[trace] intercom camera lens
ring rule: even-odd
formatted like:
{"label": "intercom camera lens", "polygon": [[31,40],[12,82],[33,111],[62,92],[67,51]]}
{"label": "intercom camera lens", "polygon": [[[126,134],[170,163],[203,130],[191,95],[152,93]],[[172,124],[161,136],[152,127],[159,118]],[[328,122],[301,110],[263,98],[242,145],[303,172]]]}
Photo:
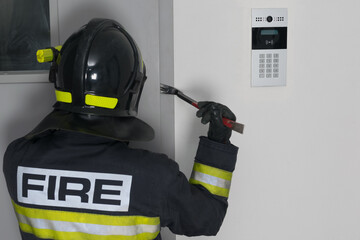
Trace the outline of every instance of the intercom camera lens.
{"label": "intercom camera lens", "polygon": [[267,20],[269,23],[273,21],[273,17],[272,16],[268,16],[267,19]]}

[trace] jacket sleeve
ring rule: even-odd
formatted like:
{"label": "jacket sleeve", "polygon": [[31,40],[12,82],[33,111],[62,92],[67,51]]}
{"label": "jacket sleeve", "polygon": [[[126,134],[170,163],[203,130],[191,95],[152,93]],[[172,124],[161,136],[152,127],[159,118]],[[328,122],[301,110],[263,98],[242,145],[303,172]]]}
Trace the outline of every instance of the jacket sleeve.
{"label": "jacket sleeve", "polygon": [[179,169],[177,164],[173,164],[167,179],[172,179],[166,184],[165,195],[163,199],[161,221],[162,226],[167,226],[173,233],[190,236],[207,235],[216,235],[220,227],[225,216],[228,204],[227,201],[229,194],[231,179],[235,166],[238,148],[230,144],[223,144],[212,141],[205,137],[201,137],[195,160],[191,177],[189,181]]}

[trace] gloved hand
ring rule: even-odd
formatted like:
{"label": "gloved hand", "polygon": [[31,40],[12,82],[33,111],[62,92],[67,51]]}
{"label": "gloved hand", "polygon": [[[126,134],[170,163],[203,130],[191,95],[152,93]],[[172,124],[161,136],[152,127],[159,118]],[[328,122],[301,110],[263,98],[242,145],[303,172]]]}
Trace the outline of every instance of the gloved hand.
{"label": "gloved hand", "polygon": [[204,101],[202,102],[198,102],[199,109],[196,114],[197,117],[202,118],[201,121],[204,125],[210,122],[208,133],[208,138],[215,141],[222,143],[228,143],[232,133],[232,130],[223,124],[222,117],[224,117],[234,121],[236,121],[236,117],[230,109],[224,105],[218,103],[212,102]]}

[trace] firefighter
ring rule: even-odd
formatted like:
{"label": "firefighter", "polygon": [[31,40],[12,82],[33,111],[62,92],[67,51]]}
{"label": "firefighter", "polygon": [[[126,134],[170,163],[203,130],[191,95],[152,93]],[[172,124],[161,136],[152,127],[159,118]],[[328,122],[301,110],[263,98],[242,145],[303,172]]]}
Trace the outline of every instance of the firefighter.
{"label": "firefighter", "polygon": [[9,145],[5,154],[3,169],[23,240],[37,240],[44,239],[67,240],[71,239],[84,240],[140,240],[161,239],[160,227],[168,227],[173,233],[190,236],[205,235],[214,235],[218,232],[226,212],[232,174],[235,166],[238,148],[230,143],[231,130],[225,127],[221,120],[222,116],[235,120],[234,114],[224,105],[211,102],[200,102],[197,116],[202,118],[203,123],[210,122],[208,136],[200,138],[190,181],[179,169],[178,164],[165,155],[143,150],[129,148],[128,143],[132,141],[150,141],[154,136],[154,131],[149,125],[136,117],[140,97],[146,78],[145,66],[136,43],[119,23],[108,19],[93,19],[86,25],[69,37],[60,51],[61,58],[54,81],[57,101],[52,112],[47,116],[26,136],[16,140]]}

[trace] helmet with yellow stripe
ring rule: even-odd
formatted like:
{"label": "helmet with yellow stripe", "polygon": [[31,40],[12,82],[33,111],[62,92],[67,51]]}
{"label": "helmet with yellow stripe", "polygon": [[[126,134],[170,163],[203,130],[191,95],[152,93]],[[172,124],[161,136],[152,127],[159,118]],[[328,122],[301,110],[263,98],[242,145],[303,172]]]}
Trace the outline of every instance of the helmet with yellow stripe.
{"label": "helmet with yellow stripe", "polygon": [[55,110],[46,117],[27,137],[31,138],[49,129],[61,129],[80,132],[107,137],[123,141],[149,140],[153,138],[154,132],[150,126],[136,117],[141,94],[146,78],[145,66],[139,48],[128,32],[117,21],[106,19],[92,19],[90,22],[69,37],[62,47],[60,53],[61,58],[57,70],[57,75],[54,82],[57,101],[54,106]]}

